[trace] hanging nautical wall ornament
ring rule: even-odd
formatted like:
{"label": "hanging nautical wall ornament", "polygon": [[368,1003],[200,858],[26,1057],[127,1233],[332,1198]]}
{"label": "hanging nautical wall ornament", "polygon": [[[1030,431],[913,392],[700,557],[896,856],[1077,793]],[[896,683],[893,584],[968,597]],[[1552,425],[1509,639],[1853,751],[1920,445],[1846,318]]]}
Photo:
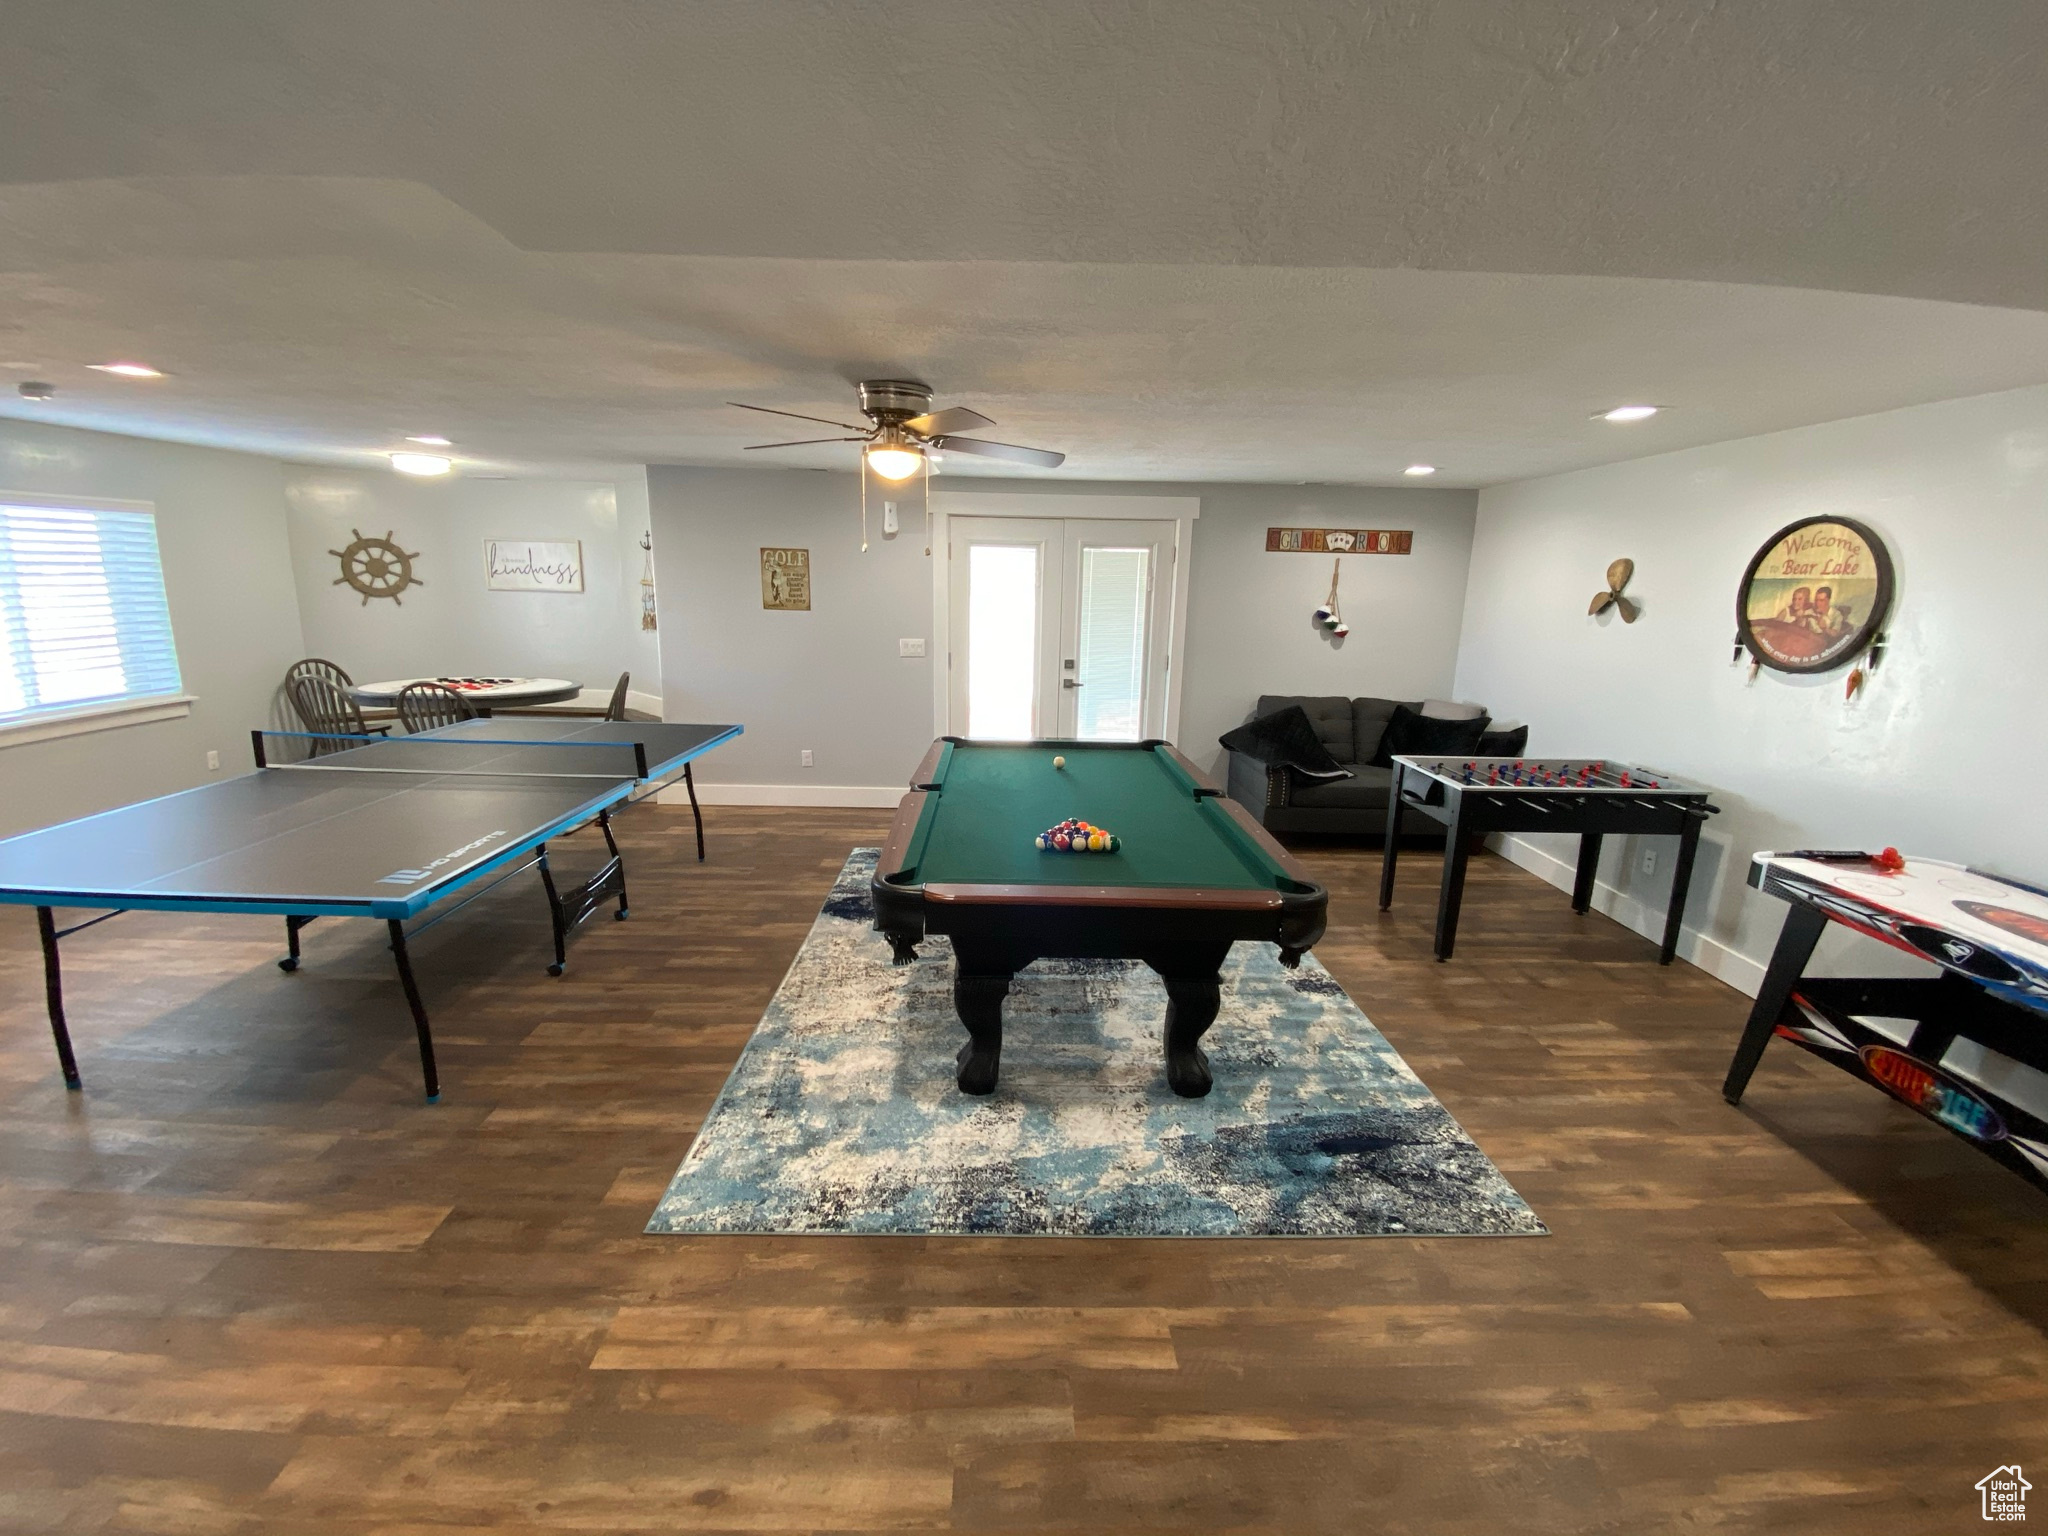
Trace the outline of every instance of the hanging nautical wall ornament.
{"label": "hanging nautical wall ornament", "polygon": [[1339,606],[1339,576],[1342,560],[1333,561],[1332,579],[1327,600],[1313,612],[1313,621],[1337,639],[1342,639],[1350,633],[1349,627],[1343,620]]}
{"label": "hanging nautical wall ornament", "polygon": [[364,607],[373,597],[390,599],[401,606],[399,594],[411,586],[425,584],[413,574],[412,562],[419,557],[417,552],[406,552],[396,545],[391,531],[382,537],[366,537],[352,528],[353,542],[343,549],[327,551],[340,560],[342,574],[332,584],[349,586],[362,595]]}
{"label": "hanging nautical wall ornament", "polygon": [[651,530],[643,532],[640,546],[644,552],[643,573],[640,579],[641,593],[641,628],[645,631],[655,631],[657,627],[657,613],[654,568],[651,551]]}
{"label": "hanging nautical wall ornament", "polygon": [[1587,611],[1589,616],[1598,616],[1613,606],[1625,623],[1634,624],[1640,612],[1640,605],[1623,595],[1623,590],[1632,576],[1634,568],[1632,559],[1622,558],[1611,563],[1606,572],[1607,588],[1594,596]]}

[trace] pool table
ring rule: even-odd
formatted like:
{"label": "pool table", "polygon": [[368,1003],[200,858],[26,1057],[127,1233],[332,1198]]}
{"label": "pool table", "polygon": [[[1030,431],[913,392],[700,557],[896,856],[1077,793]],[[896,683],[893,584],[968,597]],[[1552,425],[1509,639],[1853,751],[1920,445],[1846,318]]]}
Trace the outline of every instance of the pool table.
{"label": "pool table", "polygon": [[[1205,1096],[1213,1083],[1199,1040],[1219,1012],[1219,971],[1233,941],[1274,942],[1290,968],[1324,933],[1328,894],[1252,817],[1166,741],[994,743],[947,737],[934,743],[901,801],[873,880],[875,927],[889,938],[897,964],[909,963],[926,934],[948,935],[955,955],[954,1005],[970,1039],[959,1053],[958,1086],[966,1094],[990,1094],[998,1081],[1002,1036],[1001,1005],[1018,971],[1040,957],[1135,958],[1161,975],[1168,998],[1163,1038],[1168,1084],[1182,1097]],[[1093,822],[1123,839],[1118,853],[1082,854],[1039,851],[1036,835],[1069,817]]]}

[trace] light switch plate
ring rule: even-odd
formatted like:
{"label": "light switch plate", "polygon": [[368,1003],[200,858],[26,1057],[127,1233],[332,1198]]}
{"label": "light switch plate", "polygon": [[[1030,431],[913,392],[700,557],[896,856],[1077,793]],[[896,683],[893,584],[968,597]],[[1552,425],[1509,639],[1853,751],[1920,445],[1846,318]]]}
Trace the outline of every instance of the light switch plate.
{"label": "light switch plate", "polygon": [[926,640],[922,638],[899,638],[899,657],[908,658],[923,658],[926,654]]}

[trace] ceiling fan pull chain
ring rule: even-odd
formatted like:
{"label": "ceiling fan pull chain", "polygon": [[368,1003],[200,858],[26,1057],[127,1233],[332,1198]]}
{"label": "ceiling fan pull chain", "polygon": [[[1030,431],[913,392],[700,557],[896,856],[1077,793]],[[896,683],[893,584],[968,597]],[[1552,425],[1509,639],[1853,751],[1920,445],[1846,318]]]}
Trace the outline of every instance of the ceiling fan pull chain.
{"label": "ceiling fan pull chain", "polygon": [[868,472],[864,456],[859,462],[858,467],[861,489],[861,552],[866,553],[868,549],[867,484]]}
{"label": "ceiling fan pull chain", "polygon": [[932,534],[932,518],[930,480],[932,470],[930,454],[925,456],[923,480],[926,518],[926,542],[924,553],[927,558],[931,556]]}

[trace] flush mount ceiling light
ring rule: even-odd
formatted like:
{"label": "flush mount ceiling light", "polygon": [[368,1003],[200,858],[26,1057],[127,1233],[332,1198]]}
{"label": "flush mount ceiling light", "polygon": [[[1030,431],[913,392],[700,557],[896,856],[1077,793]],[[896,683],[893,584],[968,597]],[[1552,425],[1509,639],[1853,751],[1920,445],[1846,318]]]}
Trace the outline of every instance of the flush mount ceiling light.
{"label": "flush mount ceiling light", "polygon": [[448,473],[453,465],[450,459],[438,455],[398,452],[388,455],[393,469],[404,474],[422,477],[438,476]]}
{"label": "flush mount ceiling light", "polygon": [[445,447],[452,445],[452,440],[444,436],[436,435],[412,435],[405,438],[408,442],[430,446]]}
{"label": "flush mount ceiling light", "polygon": [[869,468],[882,479],[900,483],[918,473],[924,465],[924,455],[921,449],[908,435],[897,428],[888,427],[865,450],[865,459]]}
{"label": "flush mount ceiling light", "polygon": [[1625,404],[1594,413],[1593,419],[1616,423],[1629,423],[1647,419],[1657,414],[1660,407],[1644,404]]}
{"label": "flush mount ceiling light", "polygon": [[146,379],[158,379],[164,377],[162,371],[145,364],[128,361],[118,361],[100,364],[86,365],[90,370],[129,378]]}
{"label": "flush mount ceiling light", "polygon": [[1431,475],[1437,471],[1435,465],[1417,463],[1407,466],[1403,472],[1405,476],[1420,477]]}

